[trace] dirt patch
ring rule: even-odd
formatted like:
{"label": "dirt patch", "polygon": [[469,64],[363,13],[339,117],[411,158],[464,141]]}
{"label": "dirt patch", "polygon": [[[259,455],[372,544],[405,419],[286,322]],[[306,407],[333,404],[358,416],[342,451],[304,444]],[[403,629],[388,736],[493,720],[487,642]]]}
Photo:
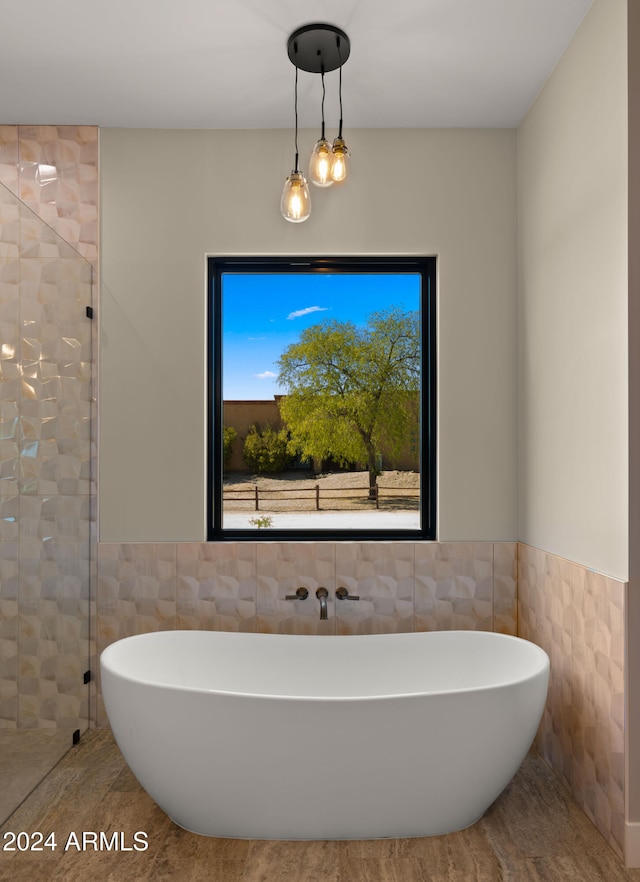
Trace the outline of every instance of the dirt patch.
{"label": "dirt patch", "polygon": [[311,475],[307,472],[290,472],[275,476],[271,476],[231,473],[224,480],[224,511],[304,511],[327,510],[364,510],[378,507],[385,510],[419,510],[420,476],[415,471],[382,471],[378,479],[378,500],[369,496],[369,476],[367,472],[335,472]]}

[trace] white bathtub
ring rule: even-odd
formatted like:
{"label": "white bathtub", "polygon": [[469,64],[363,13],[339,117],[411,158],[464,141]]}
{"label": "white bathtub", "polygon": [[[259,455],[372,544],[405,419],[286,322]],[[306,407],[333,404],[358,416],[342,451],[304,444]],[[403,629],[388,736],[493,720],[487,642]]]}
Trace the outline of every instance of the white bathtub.
{"label": "white bathtub", "polygon": [[459,830],[478,820],[515,774],[535,735],[547,694],[549,660],[544,650],[522,639],[486,632],[466,631],[334,637],[188,631],[169,631],[124,638],[108,647],[101,655],[102,687],[106,709],[117,743],[134,774],[158,805],[182,828],[209,836],[266,839],[357,839],[433,835]]}

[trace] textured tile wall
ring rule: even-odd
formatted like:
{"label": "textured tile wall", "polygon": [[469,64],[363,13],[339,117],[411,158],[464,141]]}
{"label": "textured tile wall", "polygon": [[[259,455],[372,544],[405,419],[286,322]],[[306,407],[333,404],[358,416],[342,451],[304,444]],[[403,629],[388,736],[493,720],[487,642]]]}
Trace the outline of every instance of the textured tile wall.
{"label": "textured tile wall", "polygon": [[416,546],[416,614],[419,630],[452,629],[475,627],[486,630],[494,630],[494,569],[493,565],[494,549],[493,544],[479,543],[468,543],[452,544],[439,544]]}
{"label": "textured tile wall", "polygon": [[536,741],[537,748],[569,788],[578,803],[621,857],[624,849],[624,612],[625,584],[558,557],[525,545],[518,545],[518,611],[519,635],[544,647],[551,659],[551,674],[548,700]]}
{"label": "textured tile wall", "polygon": [[236,544],[220,547],[214,545],[198,543],[179,543],[177,547],[176,628],[186,629],[255,631],[257,627],[256,598],[256,547],[252,544]]}
{"label": "textured tile wall", "polygon": [[30,209],[85,258],[95,264],[98,256],[98,129],[94,126],[18,126],[19,154],[19,197]]}
{"label": "textured tile wall", "polygon": [[97,330],[86,317],[85,307],[95,302],[94,276],[88,259],[96,263],[98,254],[98,131],[96,127],[0,126],[0,209],[0,727],[77,728],[89,721],[89,690],[81,681],[91,653],[95,654],[89,593],[90,545],[95,545],[95,449],[90,434],[96,405],[92,400],[92,362]]}
{"label": "textured tile wall", "polygon": [[[99,653],[115,639],[137,633],[171,628],[254,631],[266,633],[325,634],[341,635],[459,628],[496,630],[516,634],[516,543],[512,543],[262,542],[258,543],[144,543],[134,544],[102,543],[98,544],[97,619]],[[321,585],[329,591],[328,618],[321,622],[316,591]],[[334,590],[341,585],[360,600],[337,600]],[[102,702],[98,698],[97,725],[108,725]],[[309,591],[307,600],[287,600],[301,586]]]}
{"label": "textured tile wall", "polygon": [[18,662],[19,600],[19,542],[15,541],[0,541],[0,728],[17,728],[18,720]]}
{"label": "textured tile wall", "polygon": [[[256,586],[256,629],[263,633],[323,634],[335,634],[335,603],[333,599],[336,582],[336,546],[332,543],[294,542],[290,543],[259,543],[254,546]],[[322,586],[329,590],[328,619],[321,621],[319,617],[319,602],[315,595],[316,589]],[[300,587],[306,588],[310,594],[306,600],[286,600]]]}

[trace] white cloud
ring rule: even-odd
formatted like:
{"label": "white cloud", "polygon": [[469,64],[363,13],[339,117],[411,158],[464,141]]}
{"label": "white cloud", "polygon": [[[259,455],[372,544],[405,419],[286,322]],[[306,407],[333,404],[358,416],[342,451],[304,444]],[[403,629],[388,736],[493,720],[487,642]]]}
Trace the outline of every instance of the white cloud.
{"label": "white cloud", "polygon": [[257,374],[254,375],[255,378],[260,379],[268,379],[275,378],[276,376],[275,372],[269,371],[268,370],[261,373]]}
{"label": "white cloud", "polygon": [[291,312],[286,318],[290,320],[315,312],[321,311],[325,311],[329,308],[324,307],[314,306],[309,307]]}

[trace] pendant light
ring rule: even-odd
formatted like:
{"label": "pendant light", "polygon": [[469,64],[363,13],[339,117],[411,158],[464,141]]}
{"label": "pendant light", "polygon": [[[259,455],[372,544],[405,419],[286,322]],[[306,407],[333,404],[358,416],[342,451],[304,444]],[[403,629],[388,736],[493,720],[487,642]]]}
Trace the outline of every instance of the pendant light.
{"label": "pendant light", "polygon": [[308,218],[311,212],[311,200],[307,181],[299,170],[298,163],[299,159],[298,144],[298,116],[297,103],[298,81],[298,69],[296,65],[295,92],[295,165],[291,173],[286,179],[281,200],[281,213],[286,220],[295,223],[303,222]]}
{"label": "pendant light", "polygon": [[349,155],[348,149],[342,136],[343,121],[342,102],[342,61],[339,41],[337,49],[340,60],[339,75],[339,103],[340,109],[339,130],[337,138],[333,141],[332,151],[333,159],[331,169],[331,178],[333,182],[339,183],[345,181],[347,174],[347,163]]}
{"label": "pendant light", "polygon": [[[311,204],[308,184],[298,167],[298,70],[322,74],[322,122],[321,135],[312,152],[309,168],[309,178],[314,185],[323,188],[330,187],[333,183],[343,181],[346,175],[346,160],[349,154],[342,136],[342,67],[350,55],[350,40],[343,31],[331,24],[313,24],[300,27],[288,39],[288,55],[296,70],[295,93],[295,166],[285,183],[281,201],[281,213],[286,220],[297,223],[306,220],[310,216]],[[340,68],[340,124],[338,136],[331,145],[325,136],[324,104],[325,96],[324,74]]]}
{"label": "pendant light", "polygon": [[316,144],[312,152],[309,168],[309,176],[310,180],[314,185],[324,188],[331,186],[334,182],[331,174],[334,159],[331,146],[325,136],[325,128],[324,109],[325,93],[324,70],[321,71],[322,83],[322,108],[321,137]]}

